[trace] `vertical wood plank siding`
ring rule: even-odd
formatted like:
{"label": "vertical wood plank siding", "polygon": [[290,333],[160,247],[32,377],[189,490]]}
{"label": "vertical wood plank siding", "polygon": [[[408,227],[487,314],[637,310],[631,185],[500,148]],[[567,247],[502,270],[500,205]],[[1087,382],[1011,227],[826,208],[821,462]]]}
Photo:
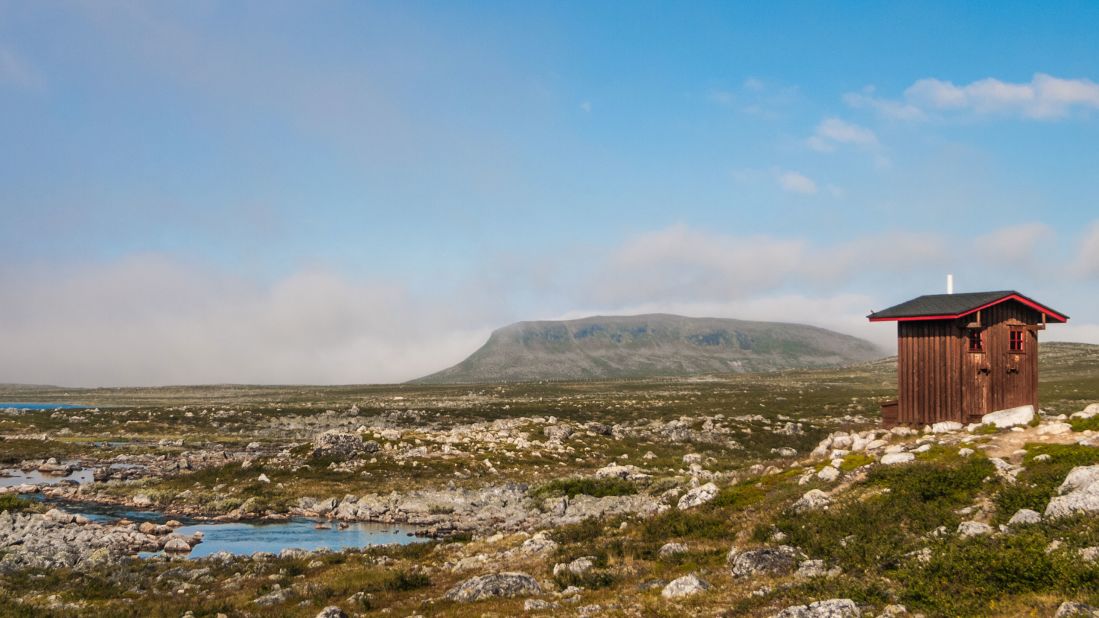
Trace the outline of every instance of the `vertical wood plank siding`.
{"label": "vertical wood plank siding", "polygon": [[1038,368],[1037,363],[1038,341],[1036,328],[1024,329],[1024,350],[1020,353],[1010,352],[1010,333],[1014,324],[1035,325],[1042,323],[1040,313],[1018,302],[1010,301],[984,309],[981,314],[984,353],[969,353],[966,326],[976,315],[957,320],[906,321],[898,323],[898,422],[902,424],[921,425],[943,421],[978,422],[981,416],[993,411],[1028,404],[1037,405]]}

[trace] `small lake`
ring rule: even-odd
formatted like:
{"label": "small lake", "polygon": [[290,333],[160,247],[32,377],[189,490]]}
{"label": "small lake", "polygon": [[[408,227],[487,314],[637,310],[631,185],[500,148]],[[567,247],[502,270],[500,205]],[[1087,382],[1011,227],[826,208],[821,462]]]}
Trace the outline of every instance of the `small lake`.
{"label": "small lake", "polygon": [[[83,515],[93,522],[108,524],[123,518],[139,523],[143,522],[162,523],[174,519],[184,524],[174,532],[188,537],[201,530],[204,541],[194,546],[188,557],[199,558],[223,551],[236,555],[250,555],[257,552],[268,552],[277,554],[284,549],[293,548],[312,551],[324,548],[334,551],[388,544],[407,544],[427,541],[431,539],[409,535],[417,528],[375,523],[349,523],[345,529],[339,529],[337,522],[324,522],[303,518],[274,522],[206,522],[187,517],[117,505],[59,500],[38,495],[30,496],[70,513]],[[323,523],[329,529],[316,529],[317,523]],[[147,553],[141,555],[147,557],[155,554]]]}
{"label": "small lake", "polygon": [[423,542],[429,539],[409,535],[406,531],[392,525],[372,523],[352,523],[342,530],[332,521],[330,529],[316,529],[317,521],[307,519],[293,519],[285,522],[261,523],[217,523],[186,525],[175,531],[187,537],[200,530],[204,535],[202,543],[193,547],[189,557],[198,558],[223,551],[236,555],[249,555],[256,552],[268,552],[277,554],[284,549],[291,548],[314,550],[325,548],[336,551],[348,548],[359,548],[378,545]]}
{"label": "small lake", "polygon": [[7,487],[25,484],[46,485],[52,485],[64,480],[72,481],[80,484],[91,482],[93,478],[93,470],[89,468],[80,469],[64,476],[40,472],[36,470],[24,471],[17,468],[0,470],[0,487]]}
{"label": "small lake", "polygon": [[0,410],[10,409],[25,410],[72,410],[89,409],[89,406],[55,403],[42,403],[20,402],[0,402]]}

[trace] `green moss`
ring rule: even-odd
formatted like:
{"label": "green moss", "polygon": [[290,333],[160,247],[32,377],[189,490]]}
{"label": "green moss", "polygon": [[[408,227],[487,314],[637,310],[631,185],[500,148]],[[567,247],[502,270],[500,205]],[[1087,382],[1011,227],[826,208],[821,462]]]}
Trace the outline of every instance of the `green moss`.
{"label": "green moss", "polygon": [[1099,414],[1090,418],[1084,419],[1079,418],[1068,420],[1074,432],[1081,432],[1089,430],[1094,431],[1099,431]]}

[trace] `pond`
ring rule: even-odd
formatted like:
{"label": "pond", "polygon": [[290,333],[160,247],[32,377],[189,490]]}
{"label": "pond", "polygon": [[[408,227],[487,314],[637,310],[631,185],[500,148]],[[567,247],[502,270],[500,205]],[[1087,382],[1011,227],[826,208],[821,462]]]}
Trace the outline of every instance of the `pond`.
{"label": "pond", "polygon": [[[198,558],[223,551],[236,555],[250,555],[257,552],[268,552],[277,554],[284,549],[293,548],[313,551],[325,548],[336,551],[348,548],[360,548],[379,545],[424,542],[430,539],[412,535],[418,528],[376,523],[359,522],[347,524],[342,530],[336,522],[298,518],[274,522],[207,522],[188,517],[117,505],[68,501],[39,496],[30,496],[70,513],[83,515],[91,521],[99,523],[111,523],[124,518],[137,523],[143,522],[162,523],[174,519],[184,524],[174,532],[188,537],[201,530],[204,541],[194,546],[188,557]],[[155,554],[141,554],[146,557]]]}
{"label": "pond", "polygon": [[12,409],[21,410],[74,410],[89,409],[89,406],[58,403],[44,403],[22,402],[0,402],[0,410]]}
{"label": "pond", "polygon": [[67,475],[60,475],[41,472],[37,470],[24,471],[17,468],[0,470],[0,487],[10,487],[24,484],[45,485],[52,485],[64,480],[83,484],[93,481],[93,470],[89,468],[78,469]]}
{"label": "pond", "polygon": [[268,552],[276,554],[287,548],[314,550],[325,548],[336,551],[348,548],[359,548],[378,545],[422,542],[428,539],[409,535],[407,531],[392,525],[372,523],[352,523],[342,530],[333,521],[329,529],[317,529],[317,521],[306,519],[293,519],[285,522],[261,523],[207,523],[183,526],[176,531],[185,536],[189,536],[200,530],[204,535],[203,542],[193,547],[189,557],[197,558],[223,551],[236,555],[249,555],[256,552]]}

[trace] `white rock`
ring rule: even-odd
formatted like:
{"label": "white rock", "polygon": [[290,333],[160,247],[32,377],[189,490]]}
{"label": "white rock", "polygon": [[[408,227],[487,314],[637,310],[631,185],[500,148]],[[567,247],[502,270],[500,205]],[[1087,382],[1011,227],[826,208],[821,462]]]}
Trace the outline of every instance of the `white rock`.
{"label": "white rock", "polygon": [[1082,411],[1072,414],[1070,418],[1079,419],[1088,419],[1099,415],[1099,403],[1094,403],[1089,405]]}
{"label": "white rock", "polygon": [[1050,423],[1044,423],[1038,427],[1037,432],[1040,435],[1058,435],[1068,433],[1072,431],[1071,425],[1063,422],[1054,422]]}
{"label": "white rock", "polygon": [[713,482],[691,489],[678,500],[677,508],[681,510],[692,508],[710,501],[717,495],[718,489]]}
{"label": "white rock", "polygon": [[692,573],[678,578],[667,584],[661,592],[661,596],[668,599],[680,598],[697,594],[704,591],[710,587],[709,584],[700,579]]}
{"label": "white rock", "polygon": [[1017,426],[1026,425],[1034,419],[1035,415],[1035,410],[1032,404],[997,411],[984,415],[981,420],[982,424],[990,424],[1000,428],[1007,428]]}
{"label": "white rock", "polygon": [[882,456],[880,463],[887,465],[901,464],[913,461],[915,457],[914,453],[902,452],[900,453],[889,453]]}
{"label": "white rock", "polygon": [[788,607],[771,618],[861,618],[862,614],[857,605],[851,599],[829,599],[808,604]]}
{"label": "white rock", "polygon": [[1072,492],[1082,490],[1099,482],[1099,464],[1087,466],[1079,466],[1072,469],[1058,488],[1058,492],[1062,495]]}
{"label": "white rock", "polygon": [[660,548],[658,553],[660,557],[667,557],[679,554],[686,553],[688,550],[688,546],[682,543],[670,542],[665,544]]}
{"label": "white rock", "polygon": [[975,451],[973,449],[969,448],[960,448],[958,454],[963,457],[968,457],[972,455]]}
{"label": "white rock", "polygon": [[831,503],[831,497],[826,493],[819,489],[812,489],[804,494],[799,500],[794,503],[792,508],[796,512],[800,512],[820,509],[828,507]]}
{"label": "white rock", "polygon": [[1008,526],[1022,525],[1025,524],[1036,524],[1041,522],[1041,514],[1032,510],[1023,508],[1025,509],[1019,509],[1010,519],[1007,523]]}
{"label": "white rock", "polygon": [[962,423],[953,421],[941,421],[931,425],[930,432],[936,434],[956,432],[961,430],[965,427]]}
{"label": "white rock", "polygon": [[266,474],[261,473],[256,480],[263,483],[269,483],[271,482],[269,478],[268,478]]}
{"label": "white rock", "polygon": [[964,521],[959,524],[957,532],[961,537],[969,537],[992,534],[993,530],[992,527],[985,523],[973,521]]}
{"label": "white rock", "polygon": [[828,465],[817,472],[816,476],[821,480],[828,482],[832,482],[839,478],[841,472],[835,467]]}

